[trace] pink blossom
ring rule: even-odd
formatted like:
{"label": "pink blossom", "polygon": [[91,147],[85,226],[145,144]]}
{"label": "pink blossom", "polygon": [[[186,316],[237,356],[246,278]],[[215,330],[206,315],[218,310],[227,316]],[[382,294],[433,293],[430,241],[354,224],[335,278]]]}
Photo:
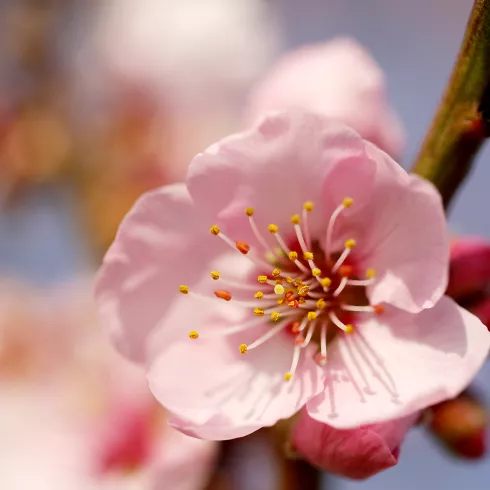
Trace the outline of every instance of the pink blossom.
{"label": "pink blossom", "polygon": [[293,444],[298,453],[311,463],[325,471],[356,479],[364,479],[397,464],[400,452],[400,447],[409,429],[417,420],[419,416],[418,412],[404,418],[347,430],[339,430],[310,418],[304,410],[294,428],[293,437]]}
{"label": "pink blossom", "polygon": [[364,138],[374,143],[393,156],[399,156],[403,148],[405,139],[400,121],[387,101],[385,77],[380,68],[367,50],[352,39],[338,38],[328,42],[303,47],[283,56],[271,70],[264,80],[252,91],[247,119],[250,123],[264,113],[274,110],[300,109],[319,112],[328,117],[336,118],[351,126]]}
{"label": "pink blossom", "polygon": [[311,417],[338,429],[347,429],[403,417],[459,393],[469,383],[488,354],[490,335],[478,319],[443,296],[447,284],[448,246],[445,219],[440,197],[431,184],[402,170],[389,156],[342,124],[308,112],[269,115],[247,132],[228,137],[194,158],[186,183],[161,188],[142,197],[122,223],[117,238],[105,258],[96,289],[100,315],[121,353],[146,365],[151,389],[159,401],[172,413],[171,423],[182,432],[205,439],[224,439],[240,437],[292,415],[305,405]]}

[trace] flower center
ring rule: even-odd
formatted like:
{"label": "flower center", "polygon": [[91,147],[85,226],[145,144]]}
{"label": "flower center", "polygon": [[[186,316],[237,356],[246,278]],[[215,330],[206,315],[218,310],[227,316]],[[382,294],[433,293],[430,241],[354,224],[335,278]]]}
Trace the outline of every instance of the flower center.
{"label": "flower center", "polygon": [[[252,301],[232,300],[249,308],[255,317],[217,334],[233,334],[266,324],[270,325],[268,331],[251,343],[239,345],[239,352],[244,354],[261,346],[278,334],[287,332],[291,335],[293,350],[291,365],[284,377],[287,382],[294,376],[302,351],[313,342],[319,348],[314,360],[323,367],[327,362],[327,346],[338,334],[347,335],[355,333],[354,321],[358,313],[382,314],[382,305],[370,305],[364,289],[375,282],[375,271],[369,268],[362,277],[356,263],[353,251],[356,247],[355,240],[349,239],[345,241],[343,250],[332,251],[333,236],[336,222],[344,210],[353,205],[352,198],[345,198],[332,214],[328,224],[323,248],[318,239],[312,239],[308,223],[308,215],[315,209],[312,202],[304,202],[302,217],[293,214],[291,221],[294,230],[293,239],[287,241],[280,235],[278,225],[270,224],[267,230],[274,236],[277,246],[271,249],[254,220],[254,208],[245,209],[253,232],[263,248],[263,254],[256,254],[246,242],[230,240],[216,225],[210,228],[211,233],[254,262],[260,274],[256,276],[258,286],[256,292],[250,291],[250,284],[236,284],[222,278],[219,271],[211,271],[211,278],[234,288],[249,289]],[[230,302],[234,296],[229,289],[217,289],[214,293],[217,298]],[[183,284],[179,292],[203,298]],[[201,335],[195,330],[188,335],[192,339],[198,339]]]}

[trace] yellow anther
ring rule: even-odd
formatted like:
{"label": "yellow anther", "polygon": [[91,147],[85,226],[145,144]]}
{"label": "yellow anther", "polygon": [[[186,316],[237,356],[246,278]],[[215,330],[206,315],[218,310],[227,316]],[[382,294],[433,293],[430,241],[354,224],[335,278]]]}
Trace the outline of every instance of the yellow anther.
{"label": "yellow anther", "polygon": [[220,277],[220,273],[217,271],[211,271],[210,274],[213,280],[218,280]]}
{"label": "yellow anther", "polygon": [[189,334],[189,338],[193,339],[197,339],[199,336],[198,332],[194,330],[192,330]]}
{"label": "yellow anther", "polygon": [[351,324],[346,324],[345,332],[348,334],[350,334],[354,333],[355,330],[353,325]]}
{"label": "yellow anther", "polygon": [[270,316],[271,320],[275,322],[279,320],[280,316],[280,313],[275,311],[273,312],[272,312]]}
{"label": "yellow anther", "polygon": [[219,227],[215,225],[211,227],[210,230],[211,233],[216,236],[217,235],[219,235],[220,231]]}
{"label": "yellow anther", "polygon": [[347,197],[345,197],[342,203],[345,208],[347,208],[351,207],[354,201],[353,198]]}
{"label": "yellow anther", "polygon": [[305,297],[299,297],[298,301],[300,305],[301,304],[304,304],[306,301]]}
{"label": "yellow anther", "polygon": [[319,299],[316,304],[317,309],[323,310],[326,306],[326,301],[325,303],[324,299]]}
{"label": "yellow anther", "polygon": [[307,212],[311,212],[312,211],[314,207],[314,203],[310,201],[308,201],[304,203],[303,207]]}
{"label": "yellow anther", "polygon": [[293,283],[293,278],[292,278],[288,276],[288,277],[285,278],[286,283],[291,284]]}
{"label": "yellow anther", "polygon": [[313,311],[309,311],[307,317],[309,321],[311,321],[315,320],[317,317],[317,313]]}
{"label": "yellow anther", "polygon": [[248,348],[247,344],[240,344],[239,349],[239,350],[241,354],[245,354],[248,350]]}
{"label": "yellow anther", "polygon": [[369,278],[375,278],[376,274],[375,269],[371,268],[369,268],[366,272],[366,277]]}
{"label": "yellow anther", "polygon": [[284,375],[285,382],[286,381],[290,381],[293,377],[293,373],[289,372],[286,372]]}
{"label": "yellow anther", "polygon": [[291,222],[293,225],[297,225],[300,224],[300,216],[297,214],[296,214],[291,217]]}
{"label": "yellow anther", "polygon": [[293,280],[293,285],[296,287],[298,287],[302,285],[303,283],[301,279],[300,278]]}
{"label": "yellow anther", "polygon": [[347,239],[345,243],[345,248],[350,249],[354,248],[356,245],[356,241],[353,239]]}
{"label": "yellow anther", "polygon": [[250,207],[247,207],[245,211],[246,215],[250,217],[254,215],[254,208]]}
{"label": "yellow anther", "polygon": [[257,316],[264,316],[264,309],[260,308],[255,308],[254,310],[254,314]]}
{"label": "yellow anther", "polygon": [[277,277],[281,275],[281,270],[277,268],[275,268],[274,270],[273,268],[272,275],[273,277]]}
{"label": "yellow anther", "polygon": [[268,279],[267,276],[263,275],[259,275],[258,278],[258,282],[262,284],[263,284],[267,283]]}
{"label": "yellow anther", "polygon": [[290,251],[288,255],[290,260],[292,261],[296,261],[298,258],[298,253],[294,251]]}
{"label": "yellow anther", "polygon": [[274,288],[274,293],[277,295],[281,295],[283,294],[285,290],[283,286],[280,284],[276,284]]}
{"label": "yellow anther", "polygon": [[280,306],[284,304],[285,300],[286,301],[284,297],[280,297],[282,298],[279,298],[277,302]]}
{"label": "yellow anther", "polygon": [[269,232],[274,234],[278,232],[278,226],[275,224],[269,224],[268,229]]}
{"label": "yellow anther", "polygon": [[182,285],[179,287],[179,291],[183,294],[187,294],[189,293],[189,289],[188,286],[184,285]]}
{"label": "yellow anther", "polygon": [[310,288],[310,286],[306,285],[302,285],[298,287],[298,295],[300,296],[304,296],[308,295]]}
{"label": "yellow anther", "polygon": [[316,277],[321,275],[321,270],[319,268],[316,268],[312,269],[312,274],[315,278]]}
{"label": "yellow anther", "polygon": [[313,260],[314,256],[312,252],[304,252],[303,256],[305,260]]}
{"label": "yellow anther", "polygon": [[281,284],[283,283],[283,279],[281,277],[280,279],[276,279],[275,282],[276,286],[277,284]]}
{"label": "yellow anther", "polygon": [[332,282],[330,278],[326,277],[322,279],[321,282],[322,287],[326,288],[330,287],[330,286]]}
{"label": "yellow anther", "polygon": [[264,293],[260,291],[258,291],[254,294],[254,298],[258,299],[262,299],[264,295]]}

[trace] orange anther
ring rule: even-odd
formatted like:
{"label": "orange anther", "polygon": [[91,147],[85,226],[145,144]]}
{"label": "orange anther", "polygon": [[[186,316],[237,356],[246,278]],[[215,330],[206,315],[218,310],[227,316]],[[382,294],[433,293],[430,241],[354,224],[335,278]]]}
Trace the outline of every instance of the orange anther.
{"label": "orange anther", "polygon": [[230,301],[232,299],[232,295],[229,291],[223,290],[217,290],[213,292],[216,296],[217,297],[226,301]]}
{"label": "orange anther", "polygon": [[249,252],[250,248],[250,246],[246,243],[242,241],[236,241],[236,247],[242,254],[246,254]]}

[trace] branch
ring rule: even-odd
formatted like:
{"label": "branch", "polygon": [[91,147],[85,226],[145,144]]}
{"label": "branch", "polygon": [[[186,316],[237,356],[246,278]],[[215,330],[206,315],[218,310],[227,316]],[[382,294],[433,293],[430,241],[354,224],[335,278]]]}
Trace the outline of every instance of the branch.
{"label": "branch", "polygon": [[475,156],[490,132],[490,0],[475,0],[460,52],[441,103],[412,170],[433,183],[441,193],[446,208],[471,169]]}

